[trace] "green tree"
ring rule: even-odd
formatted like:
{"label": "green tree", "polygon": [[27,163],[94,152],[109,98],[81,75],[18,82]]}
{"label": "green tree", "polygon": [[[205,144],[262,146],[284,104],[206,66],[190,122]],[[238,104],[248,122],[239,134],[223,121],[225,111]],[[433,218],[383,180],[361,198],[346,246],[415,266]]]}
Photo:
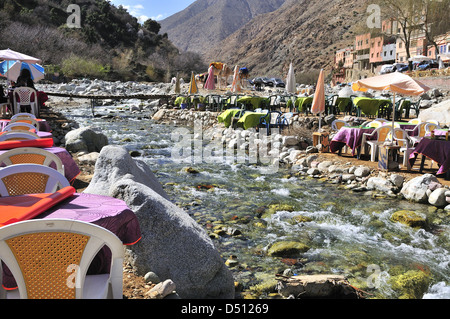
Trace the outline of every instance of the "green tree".
{"label": "green tree", "polygon": [[148,30],[148,31],[153,33],[158,34],[161,28],[161,26],[157,21],[150,19],[149,19],[145,21],[143,25],[144,29]]}

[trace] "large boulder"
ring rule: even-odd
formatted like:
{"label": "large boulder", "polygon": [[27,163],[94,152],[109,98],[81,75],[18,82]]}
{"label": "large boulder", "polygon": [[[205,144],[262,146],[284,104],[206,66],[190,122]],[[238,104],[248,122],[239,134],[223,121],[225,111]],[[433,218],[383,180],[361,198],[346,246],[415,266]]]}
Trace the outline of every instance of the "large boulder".
{"label": "large boulder", "polygon": [[204,299],[208,298],[223,299],[234,299],[234,279],[206,231],[200,226],[183,210],[169,201],[162,187],[145,163],[132,158],[124,148],[116,146],[105,146],[101,152],[97,161],[93,178],[91,184],[84,192],[109,196],[123,200],[136,215],[138,219],[142,235],[142,239],[127,249],[127,261],[131,263],[137,272],[142,276],[150,271],[154,272],[162,281],[171,280],[175,283],[177,294],[183,299]]}
{"label": "large boulder", "polygon": [[430,174],[425,174],[415,178],[403,184],[401,191],[402,196],[403,195],[405,199],[421,203],[428,203],[428,198],[427,191],[431,183],[439,183],[438,179],[434,175]]}
{"label": "large boulder", "polygon": [[142,275],[150,271],[154,272],[162,281],[170,279],[176,284],[178,295],[184,299],[234,299],[234,279],[206,231],[200,226],[184,211],[149,188],[130,179],[123,179],[114,184],[111,188],[110,196],[124,200],[132,211],[137,215],[142,233],[142,239],[136,244],[129,247],[132,263],[137,272]]}
{"label": "large boulder", "polygon": [[68,151],[73,153],[82,152],[88,153],[95,152],[100,152],[102,148],[108,144],[108,138],[104,134],[96,132],[90,127],[83,127],[71,131],[66,134],[65,139],[65,147]]}
{"label": "large boulder", "polygon": [[143,161],[137,160],[132,158],[124,147],[108,145],[103,148],[98,157],[96,162],[94,175],[89,185],[85,191],[87,193],[108,196],[110,192],[111,185],[125,177],[129,178],[150,188],[164,198],[168,198],[168,197],[162,186],[148,166]]}
{"label": "large boulder", "polygon": [[419,118],[423,121],[434,120],[438,120],[441,126],[446,125],[450,125],[450,99],[434,105],[427,109],[423,110],[421,110],[419,114]]}

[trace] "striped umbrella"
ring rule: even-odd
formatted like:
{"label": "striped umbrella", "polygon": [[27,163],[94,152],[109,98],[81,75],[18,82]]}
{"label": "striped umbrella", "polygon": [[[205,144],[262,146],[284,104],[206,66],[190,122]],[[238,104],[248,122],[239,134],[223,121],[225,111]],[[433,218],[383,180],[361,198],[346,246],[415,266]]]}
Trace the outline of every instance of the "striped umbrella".
{"label": "striped umbrella", "polygon": [[16,61],[4,61],[0,63],[0,74],[5,77],[11,80],[16,81],[20,74],[23,69],[27,69],[30,71],[32,80],[36,82],[44,78],[45,74],[44,67],[36,63],[31,64],[31,63]]}

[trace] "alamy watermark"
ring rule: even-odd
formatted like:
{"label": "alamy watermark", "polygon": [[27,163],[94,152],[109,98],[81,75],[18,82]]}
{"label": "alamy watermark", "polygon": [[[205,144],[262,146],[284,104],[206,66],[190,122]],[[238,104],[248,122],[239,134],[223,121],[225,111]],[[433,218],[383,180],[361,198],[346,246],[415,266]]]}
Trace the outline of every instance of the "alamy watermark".
{"label": "alamy watermark", "polygon": [[70,4],[67,8],[66,13],[71,13],[67,19],[66,23],[67,27],[72,28],[81,28],[81,10],[79,5],[74,4]]}
{"label": "alamy watermark", "polygon": [[231,138],[225,140],[220,136],[210,140],[204,140],[203,127],[201,123],[195,121],[193,134],[188,128],[178,128],[173,131],[171,135],[171,139],[175,144],[171,152],[171,159],[182,163],[197,164],[205,163],[212,164],[261,164],[260,169],[262,174],[273,174],[278,172],[279,168],[279,158],[281,146],[281,138],[277,130],[273,130],[272,134],[268,135],[266,130],[262,130],[258,133],[242,134],[242,131],[236,130]]}

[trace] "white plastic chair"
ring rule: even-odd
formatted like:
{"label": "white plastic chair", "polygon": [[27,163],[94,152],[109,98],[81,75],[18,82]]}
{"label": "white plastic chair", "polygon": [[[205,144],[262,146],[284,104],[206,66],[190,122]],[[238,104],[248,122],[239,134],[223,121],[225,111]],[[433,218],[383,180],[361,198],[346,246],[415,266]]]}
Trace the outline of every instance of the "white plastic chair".
{"label": "white plastic chair", "polygon": [[[410,136],[411,139],[414,144],[418,143],[422,138],[426,136],[427,133],[432,132],[430,131],[437,128],[441,128],[437,124],[428,122],[422,122],[418,124],[417,124],[414,129],[409,129],[411,130],[406,129],[406,131]],[[416,136],[411,136],[412,132],[416,131],[417,129],[418,133]],[[428,132],[427,130],[428,127]]]}
{"label": "white plastic chair", "polygon": [[[123,267],[124,251],[122,242],[118,237],[108,230],[99,226],[85,222],[66,219],[35,219],[14,223],[0,228],[0,258],[9,268],[16,281],[18,289],[14,291],[7,291],[0,285],[0,299],[122,299],[123,297]],[[111,265],[109,274],[95,275],[87,275],[89,266],[100,249],[106,245],[111,251]],[[0,263],[0,280],[2,273]]]}
{"label": "white plastic chair", "polygon": [[[392,131],[392,126],[386,125],[385,126],[381,126],[376,128],[372,133],[364,133],[362,139],[361,148],[364,149],[366,155],[366,146],[370,146],[371,150],[371,161],[373,162],[377,160],[378,156],[378,149],[379,145],[383,144],[388,136]],[[370,140],[370,137],[374,136],[375,134],[378,138],[375,140]]]}
{"label": "white plastic chair", "polygon": [[[21,113],[21,105],[30,105],[31,109],[31,113],[36,116],[39,114],[38,105],[38,100],[37,93],[33,88],[25,87],[19,87],[14,89],[13,93],[14,99],[14,114]],[[34,100],[32,103],[31,98],[34,94]],[[19,101],[18,99],[19,96]]]}
{"label": "white plastic chair", "polygon": [[20,132],[8,131],[10,132],[6,132],[0,135],[0,141],[19,140],[30,140],[37,139],[40,137],[36,134],[31,132],[22,131]]}
{"label": "white plastic chair", "polygon": [[65,171],[64,166],[60,158],[56,155],[46,150],[38,148],[31,148],[18,148],[9,150],[4,153],[0,155],[0,164],[4,164],[6,166],[21,164],[37,164],[46,166],[50,167],[52,163],[54,163],[57,171],[64,175]]}
{"label": "white plastic chair", "polygon": [[37,129],[35,130],[39,130],[39,123],[36,119],[29,117],[25,117],[21,116],[11,120],[9,123],[9,124],[18,123],[26,123],[31,124]]}
{"label": "white plastic chair", "polygon": [[412,119],[408,121],[408,123],[416,125],[421,123],[421,119],[417,118],[413,119]]}
{"label": "white plastic chair", "polygon": [[0,196],[17,196],[27,194],[49,193],[53,193],[59,189],[70,186],[70,184],[66,177],[56,170],[50,167],[36,164],[18,164],[14,165],[8,166],[0,169]]}
{"label": "white plastic chair", "polygon": [[401,148],[400,149],[400,153],[403,153],[403,165],[408,171],[412,169],[411,168],[409,161],[410,153],[411,155],[414,150],[414,148],[410,139],[406,131],[400,128],[395,128],[394,131],[394,139]]}
{"label": "white plastic chair", "polygon": [[8,124],[5,128],[4,126],[3,132],[12,131],[17,131],[17,130],[21,131],[25,131],[36,130],[35,126],[31,124],[24,122],[15,122]]}
{"label": "white plastic chair", "polygon": [[349,125],[346,121],[342,120],[334,120],[331,125],[332,130],[335,131],[339,131],[343,126],[347,126]]}
{"label": "white plastic chair", "polygon": [[18,113],[14,115],[11,118],[11,120],[14,120],[18,118],[29,118],[36,119],[36,116],[34,114],[28,113]]}
{"label": "white plastic chair", "polygon": [[377,128],[382,126],[383,124],[383,122],[379,121],[372,121],[370,122],[365,124],[366,127],[370,127]]}

